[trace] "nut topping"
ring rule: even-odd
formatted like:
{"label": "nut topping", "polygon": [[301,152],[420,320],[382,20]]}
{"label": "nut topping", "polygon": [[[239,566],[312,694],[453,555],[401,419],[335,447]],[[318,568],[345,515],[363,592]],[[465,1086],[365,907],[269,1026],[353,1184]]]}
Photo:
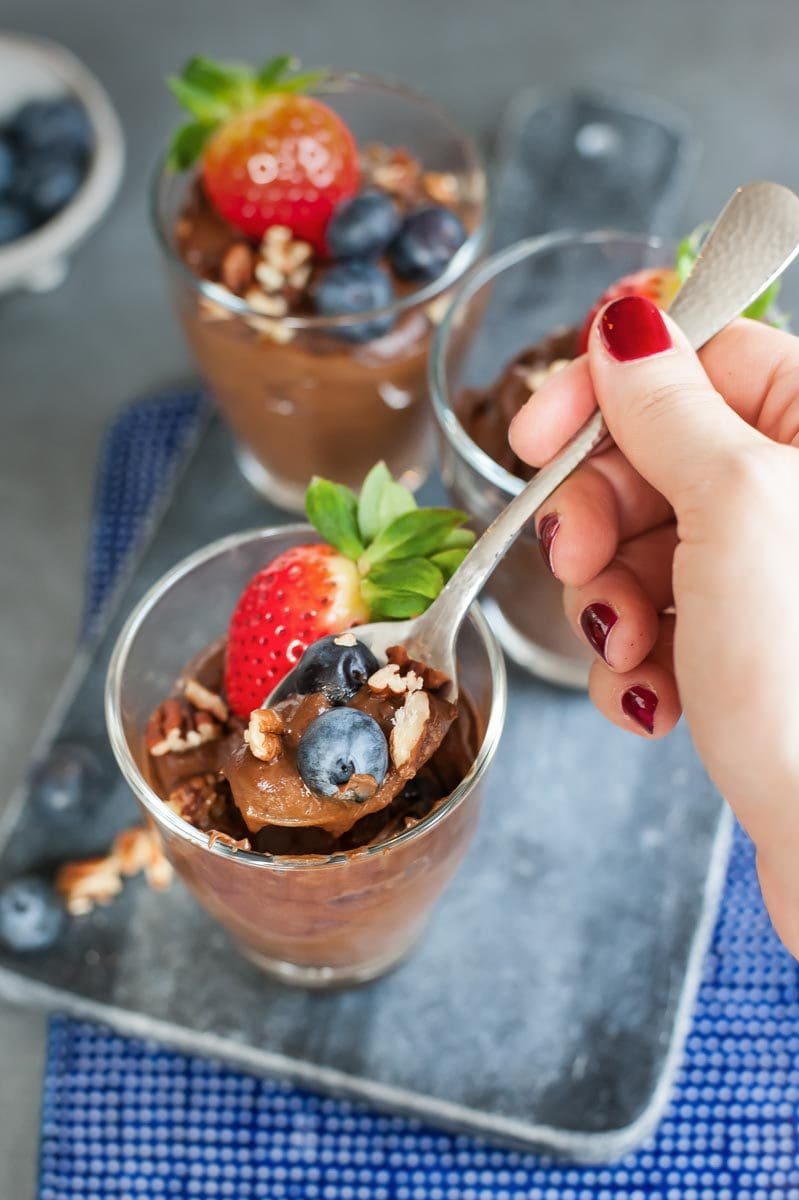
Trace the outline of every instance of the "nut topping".
{"label": "nut topping", "polygon": [[365,147],[363,157],[364,175],[378,187],[398,197],[411,199],[418,188],[421,174],[421,165],[408,151],[401,148],[393,148],[378,144],[372,144]]}
{"label": "nut topping", "polygon": [[108,904],[123,889],[123,878],[144,872],[150,885],[160,890],[168,886],[173,876],[173,869],[165,857],[158,833],[150,827],[136,826],[117,834],[109,855],[65,864],[57,874],[55,884],[69,913],[76,916],[88,914],[98,905]]}
{"label": "nut topping", "polygon": [[371,690],[377,693],[391,693],[398,696],[422,690],[423,682],[414,670],[410,670],[404,675],[400,674],[400,666],[396,663],[389,663],[373,674],[367,681]]}
{"label": "nut topping", "polygon": [[197,709],[209,713],[218,719],[222,724],[228,720],[229,712],[228,707],[222,697],[208,689],[196,679],[190,679],[185,683],[184,694],[187,700]]}
{"label": "nut topping", "polygon": [[453,206],[459,201],[460,186],[456,175],[449,172],[427,172],[423,175],[422,183],[427,195],[436,203],[447,206]]}
{"label": "nut topping", "polygon": [[334,644],[341,647],[352,647],[357,644],[357,640],[354,634],[348,632],[334,638]]}
{"label": "nut topping", "polygon": [[208,831],[218,827],[225,818],[228,806],[228,785],[211,772],[190,777],[169,793],[166,804],[181,818],[202,831]]}
{"label": "nut topping", "polygon": [[251,712],[248,728],[244,733],[244,739],[253,755],[260,760],[268,763],[276,759],[282,752],[282,744],[280,736],[284,730],[284,722],[279,713],[271,709],[256,709]]}
{"label": "nut topping", "polygon": [[416,749],[424,736],[426,725],[430,718],[430,702],[428,694],[423,691],[415,691],[408,695],[402,708],[397,711],[394,725],[390,737],[390,747],[391,759],[396,769],[401,769],[412,760]]}
{"label": "nut topping", "polygon": [[186,700],[179,698],[170,698],[159,706],[149,720],[145,735],[146,746],[152,756],[159,757],[168,753],[184,753],[220,736],[222,727],[211,713],[196,709]]}
{"label": "nut topping", "polygon": [[240,242],[230,246],[223,257],[220,270],[222,283],[232,292],[240,295],[246,290],[252,279],[253,275],[254,256],[252,250],[246,243]]}

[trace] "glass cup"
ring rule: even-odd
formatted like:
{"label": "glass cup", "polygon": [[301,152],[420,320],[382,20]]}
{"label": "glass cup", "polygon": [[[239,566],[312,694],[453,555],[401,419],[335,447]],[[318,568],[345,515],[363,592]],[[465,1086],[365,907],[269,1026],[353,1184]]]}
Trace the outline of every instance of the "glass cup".
{"label": "glass cup", "polygon": [[504,722],[506,683],[502,653],[477,606],[463,627],[458,646],[460,688],[474,706],[480,742],[474,762],[457,788],[420,823],[385,842],[327,856],[272,857],[208,844],[208,837],[176,815],[150,787],[142,771],[143,733],[149,714],[171,690],[185,663],[219,637],[244,585],[268,560],[297,544],[319,539],[309,527],[297,525],[237,534],[212,543],[177,565],[151,589],[131,614],[115,645],[106,682],[106,717],[111,743],[120,767],[144,813],[160,832],[168,859],[201,906],[227,930],[247,958],[278,978],[312,987],[341,986],[373,979],[391,968],[408,953],[420,935],[433,906],[462,860],[476,825],[485,773],[494,755]]}
{"label": "glass cup", "polygon": [[[501,374],[507,363],[523,351],[561,329],[581,326],[593,304],[612,282],[632,272],[673,262],[673,250],[657,237],[603,231],[587,233],[560,233],[524,240],[495,255],[470,275],[456,295],[438,330],[431,355],[430,373],[433,407],[438,421],[442,476],[454,503],[470,512],[481,532],[523,487],[524,482],[497,463],[468,436],[457,415],[458,400],[466,388],[485,388]],[[509,656],[528,671],[554,684],[585,688],[592,657],[588,647],[577,641],[562,611],[562,588],[542,561],[532,522],[496,569],[486,589],[485,608],[492,627]]]}
{"label": "glass cup", "polygon": [[[323,475],[357,488],[370,467],[381,458],[405,484],[416,489],[428,473],[434,443],[428,399],[427,360],[433,333],[451,288],[479,258],[487,240],[486,177],[479,153],[472,139],[439,107],[399,85],[361,75],[329,75],[314,91],[346,121],[360,147],[383,142],[406,149],[426,170],[452,174],[458,181],[459,213],[470,234],[440,278],[397,297],[389,307],[344,317],[294,316],[267,319],[237,296],[193,273],[175,251],[175,228],[195,175],[161,170],[154,184],[153,221],[166,261],[175,307],[198,366],[236,440],[238,464],[246,477],[264,496],[286,509],[302,511],[305,486],[312,475]],[[388,333],[363,343],[346,340],[347,328],[383,317],[393,320]]]}

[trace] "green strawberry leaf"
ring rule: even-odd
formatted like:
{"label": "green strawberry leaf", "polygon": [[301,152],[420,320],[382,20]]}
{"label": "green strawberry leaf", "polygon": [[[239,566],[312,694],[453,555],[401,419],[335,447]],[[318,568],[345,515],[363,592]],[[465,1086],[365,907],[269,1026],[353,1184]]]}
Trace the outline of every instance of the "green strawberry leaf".
{"label": "green strawberry leaf", "polygon": [[283,54],[275,56],[269,60],[256,72],[255,79],[259,90],[270,91],[282,80],[286,73],[299,67],[299,60],[292,56]]}
{"label": "green strawberry leaf", "polygon": [[407,488],[391,479],[381,494],[378,510],[378,532],[384,529],[396,519],[406,513],[416,510],[418,506],[412,492]]}
{"label": "green strawberry leaf", "polygon": [[425,557],[441,548],[441,542],[450,532],[467,521],[467,515],[457,510],[438,508],[420,508],[402,514],[381,530],[361,559],[361,570],[366,574],[378,563],[397,559]]}
{"label": "green strawberry leaf", "polygon": [[444,576],[445,580],[449,580],[463,561],[468,553],[468,547],[443,550],[431,556],[428,561],[438,567]]}
{"label": "green strawberry leaf", "polygon": [[230,115],[230,105],[197,86],[188,82],[184,78],[173,76],[167,79],[169,88],[180,105],[184,108],[197,120],[205,124],[212,124],[223,120]]}
{"label": "green strawberry leaf", "polygon": [[763,291],[743,312],[743,316],[756,320],[769,320],[771,316],[771,310],[776,300],[780,290],[780,280],[776,280]]}
{"label": "green strawberry leaf", "polygon": [[430,600],[435,599],[443,587],[443,576],[441,570],[425,558],[415,557],[378,564],[372,569],[367,577],[369,584],[384,594],[393,593],[412,593]]}
{"label": "green strawberry leaf", "polygon": [[[775,304],[780,291],[780,280],[776,280],[743,311],[742,315],[750,319],[764,321],[779,328],[785,327],[785,318]],[[675,267],[681,282],[685,281],[701,251],[702,245],[711,226],[706,223],[699,226],[678,244]]]}
{"label": "green strawberry leaf", "polygon": [[439,548],[440,552],[452,549],[464,549],[468,550],[474,543],[476,534],[471,530],[466,528],[455,528],[441,541]]}
{"label": "green strawberry leaf", "polygon": [[204,146],[214,130],[214,125],[200,122],[192,122],[183,125],[176,130],[172,138],[168,154],[168,164],[171,169],[178,171],[186,170],[199,158]]}
{"label": "green strawberry leaf", "polygon": [[393,593],[383,594],[365,579],[361,586],[362,596],[369,609],[371,619],[403,620],[421,615],[429,606],[430,602],[426,597],[412,593]]}
{"label": "green strawberry leaf", "polygon": [[305,509],[309,520],[326,541],[350,559],[358,560],[365,551],[358,531],[357,518],[357,497],[349,488],[315,476],[308,487],[305,496]]}
{"label": "green strawberry leaf", "polygon": [[357,517],[360,533],[364,542],[368,544],[374,539],[380,527],[378,517],[380,500],[383,492],[387,485],[393,482],[391,475],[385,463],[381,461],[375,464],[368,473],[361,487],[358,503]]}
{"label": "green strawberry leaf", "polygon": [[217,62],[202,56],[194,56],[186,65],[182,74],[182,81],[195,89],[204,92],[207,96],[228,101],[237,90],[252,79],[250,69],[239,64]]}

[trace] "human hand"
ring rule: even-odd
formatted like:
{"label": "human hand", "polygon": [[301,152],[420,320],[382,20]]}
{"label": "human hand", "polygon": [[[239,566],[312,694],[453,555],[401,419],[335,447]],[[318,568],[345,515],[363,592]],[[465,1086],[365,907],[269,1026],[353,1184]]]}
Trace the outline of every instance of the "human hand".
{"label": "human hand", "polygon": [[684,711],[698,751],[711,776],[756,844],[761,885],[777,931],[799,957],[799,339],[755,322],[740,320],[715,337],[697,358],[677,326],[642,297],[626,297],[609,305],[594,323],[587,354],[547,381],[518,414],[510,429],[511,445],[520,458],[536,467],[547,463],[599,404],[615,444],[586,463],[554,493],[537,517],[537,529],[554,574],[564,585],[564,607],[575,632],[596,650],[589,691],[595,704],[612,722],[646,737],[667,734]]}

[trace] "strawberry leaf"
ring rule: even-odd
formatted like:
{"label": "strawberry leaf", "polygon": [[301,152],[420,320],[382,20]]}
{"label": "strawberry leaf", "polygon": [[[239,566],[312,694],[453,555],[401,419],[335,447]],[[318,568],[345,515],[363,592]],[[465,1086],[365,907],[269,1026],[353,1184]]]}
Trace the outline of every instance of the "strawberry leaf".
{"label": "strawberry leaf", "polygon": [[430,600],[435,599],[443,587],[443,576],[441,570],[431,562],[424,558],[409,558],[376,565],[366,578],[371,586],[383,593],[412,593]]}
{"label": "strawberry leaf", "polygon": [[361,487],[358,503],[357,515],[358,525],[362,539],[367,544],[373,540],[380,528],[378,517],[380,501],[383,491],[392,480],[391,474],[383,461],[375,464],[368,473]]}
{"label": "strawberry leaf", "polygon": [[440,542],[439,550],[444,551],[452,549],[464,549],[468,550],[474,544],[475,538],[474,532],[465,528],[455,528]]}
{"label": "strawberry leaf", "polygon": [[175,132],[171,141],[168,157],[168,163],[171,169],[178,171],[186,170],[198,159],[206,142],[215,129],[213,125],[200,122],[192,122],[179,127]]}
{"label": "strawberry leaf", "polygon": [[278,55],[267,61],[256,73],[256,84],[260,90],[269,91],[291,70],[295,70],[299,65],[299,60],[290,55]]}
{"label": "strawberry leaf", "polygon": [[446,581],[449,580],[463,561],[468,552],[468,548],[459,548],[447,549],[435,554],[430,557],[429,562],[435,565],[442,573]]}
{"label": "strawberry leaf", "polygon": [[185,66],[182,76],[182,81],[203,92],[208,96],[226,100],[244,83],[248,82],[251,77],[249,69],[237,64],[220,63],[202,56],[194,56]]}
{"label": "strawberry leaf", "polygon": [[199,121],[206,124],[211,124],[224,120],[230,113],[230,106],[200,87],[188,82],[183,78],[172,76],[167,81],[170,89],[180,105]]}
{"label": "strawberry leaf", "polygon": [[418,616],[428,608],[430,601],[424,597],[414,593],[393,593],[383,594],[366,580],[361,585],[362,596],[369,608],[371,619],[380,619],[401,620]]}
{"label": "strawberry leaf", "polygon": [[415,498],[409,489],[391,479],[387,486],[383,489],[378,508],[378,532],[384,529],[400,516],[417,509]]}
{"label": "strawberry leaf", "polygon": [[456,510],[440,508],[420,508],[405,513],[396,518],[380,532],[362,557],[362,570],[366,573],[378,563],[397,559],[425,557],[439,550],[443,539],[456,528],[466,521],[466,514]]}
{"label": "strawberry leaf", "polygon": [[348,558],[356,560],[365,552],[358,530],[357,519],[357,497],[349,488],[315,476],[306,490],[305,507],[308,518],[325,540]]}

